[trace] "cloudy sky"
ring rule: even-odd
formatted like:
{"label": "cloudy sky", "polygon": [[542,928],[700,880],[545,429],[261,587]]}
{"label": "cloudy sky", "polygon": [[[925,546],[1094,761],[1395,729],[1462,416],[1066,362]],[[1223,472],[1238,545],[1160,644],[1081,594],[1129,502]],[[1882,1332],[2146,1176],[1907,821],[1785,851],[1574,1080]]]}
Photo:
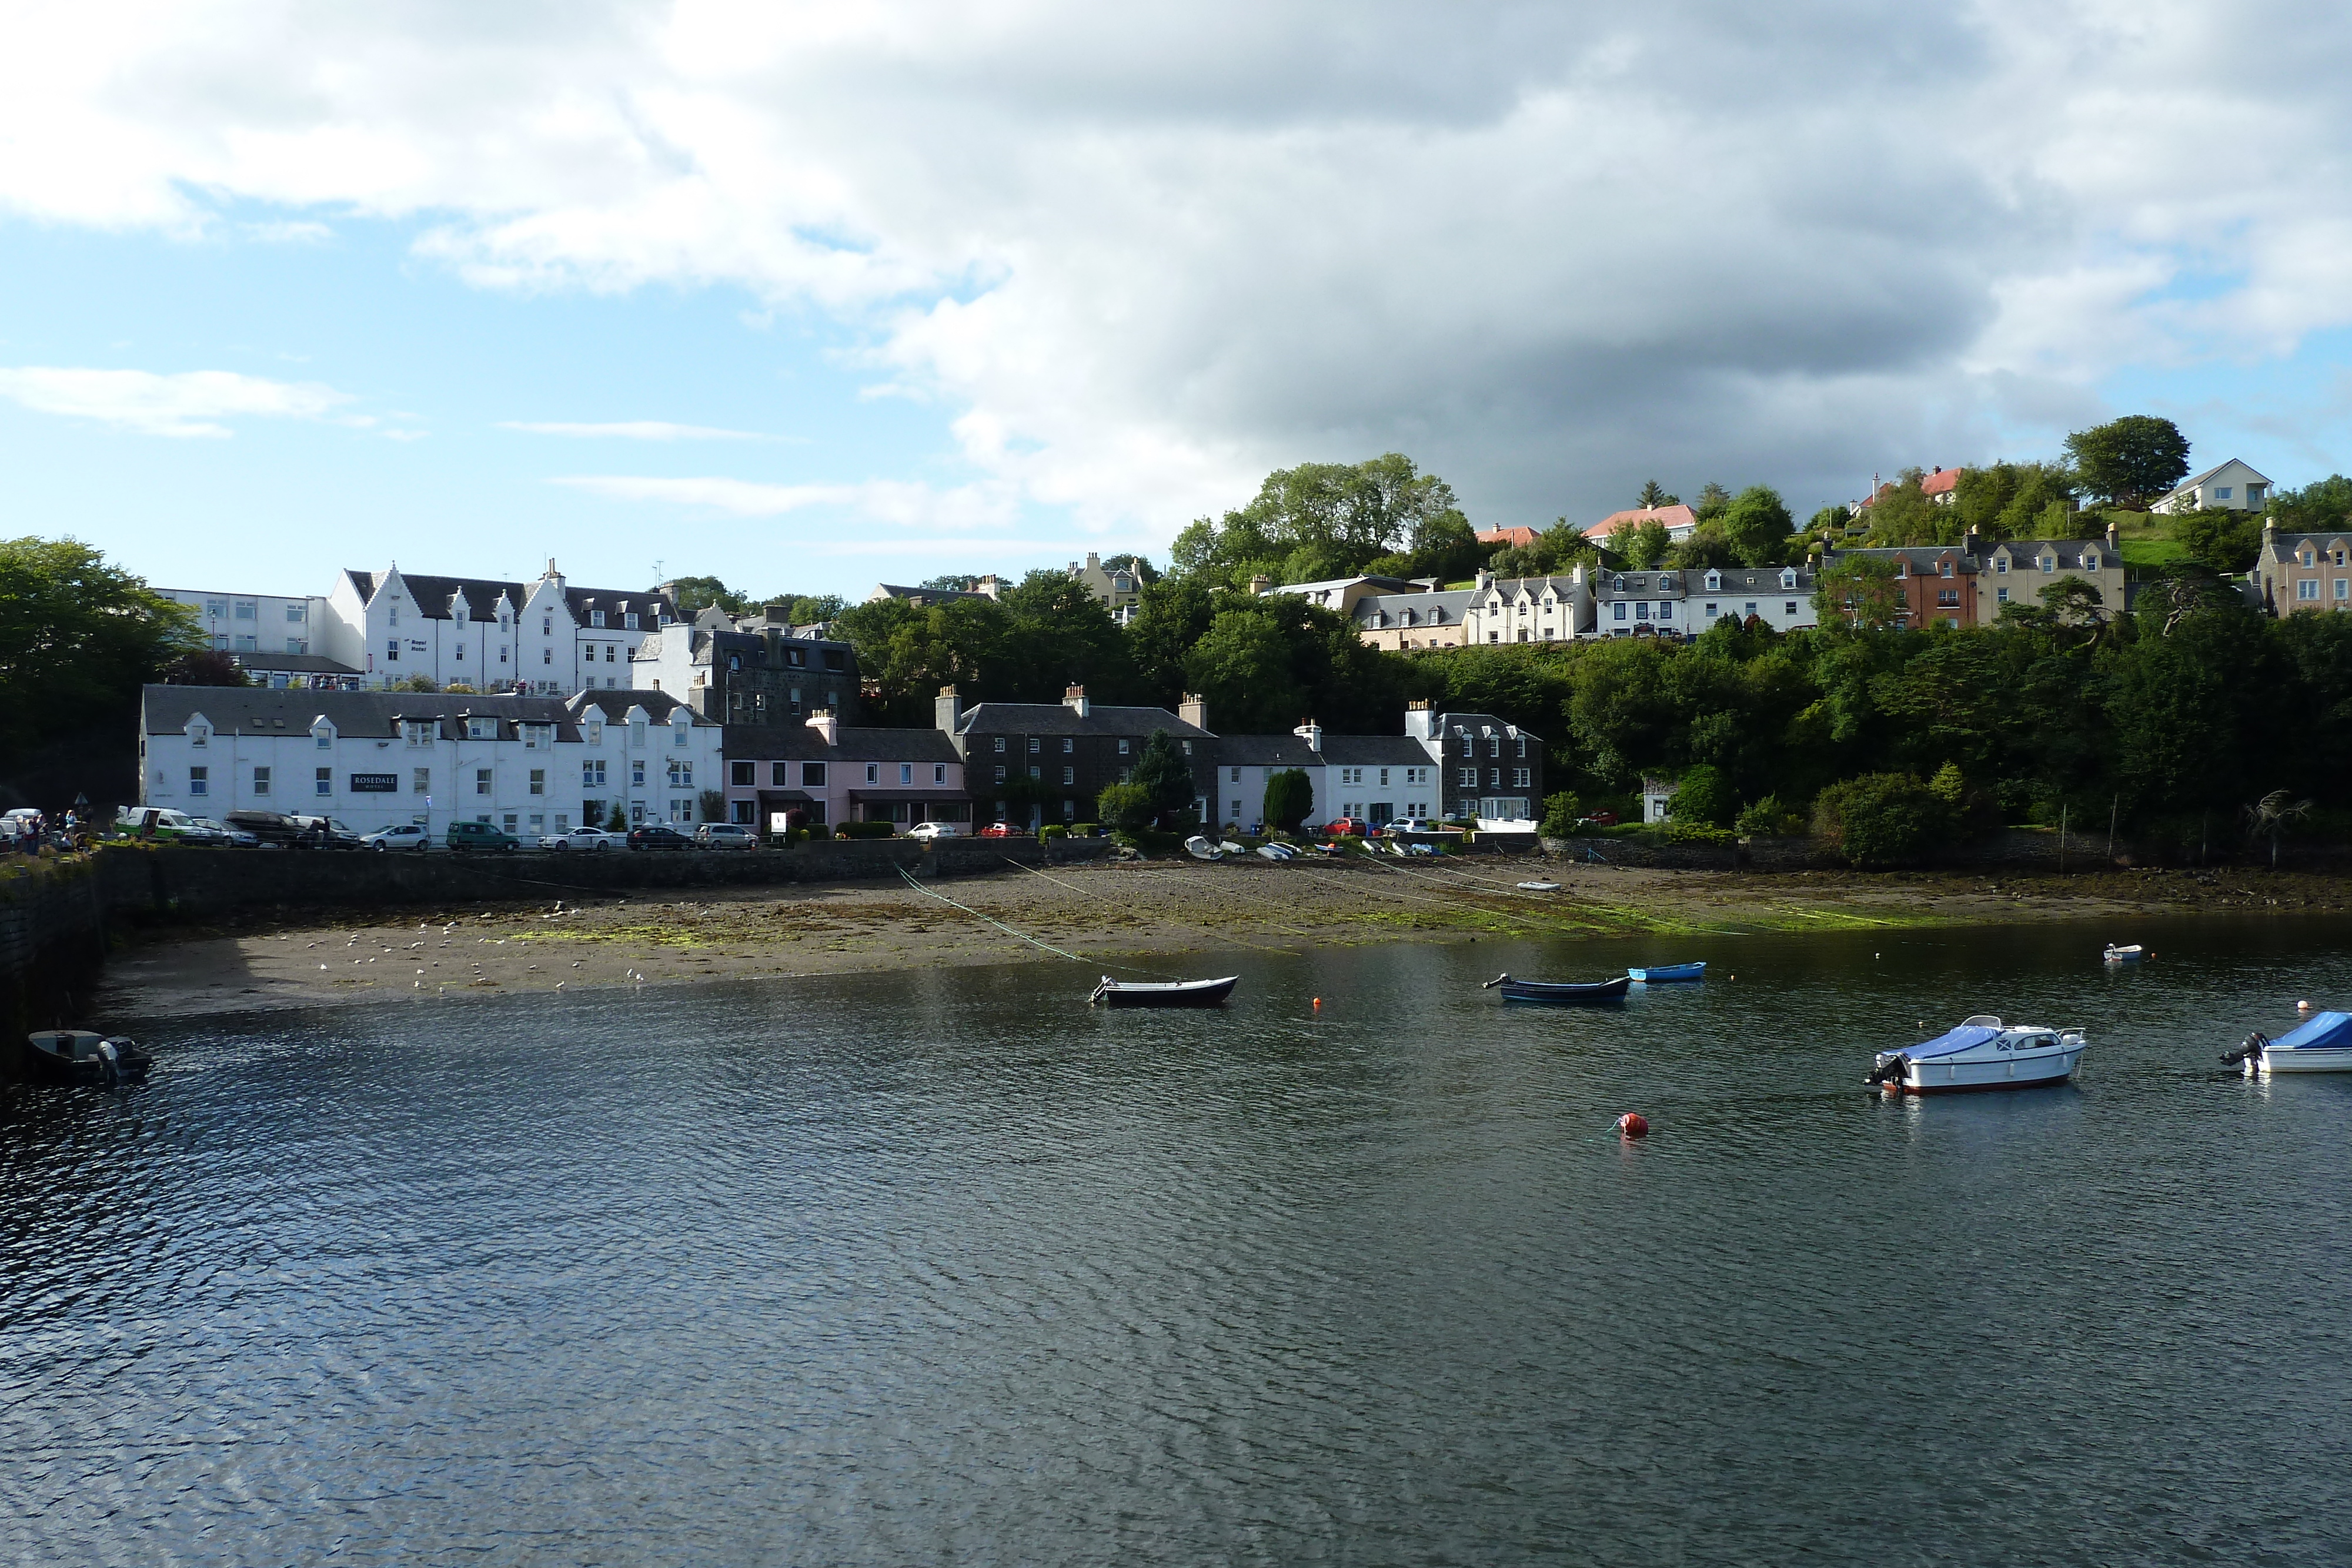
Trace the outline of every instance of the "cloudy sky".
{"label": "cloudy sky", "polygon": [[341,565],[521,576],[552,555],[576,580],[624,588],[662,573],[711,572],[749,590],[861,592],[877,579],[1059,563],[1088,549],[1160,551],[1185,520],[1244,502],[1270,467],[1401,450],[1451,480],[1479,526],[1594,519],[1645,480],[1774,484],[1801,512],[1861,494],[1873,472],[2052,454],[2066,431],[2123,411],[2178,418],[2200,465],[2240,455],[2287,486],[2352,465],[2352,114],[2344,108],[2352,20],[2341,5],[1803,0],[1541,5],[1105,5],[436,3],[334,7],[173,0],[171,4],[0,8],[0,532],[80,536],[165,585],[319,592]]}

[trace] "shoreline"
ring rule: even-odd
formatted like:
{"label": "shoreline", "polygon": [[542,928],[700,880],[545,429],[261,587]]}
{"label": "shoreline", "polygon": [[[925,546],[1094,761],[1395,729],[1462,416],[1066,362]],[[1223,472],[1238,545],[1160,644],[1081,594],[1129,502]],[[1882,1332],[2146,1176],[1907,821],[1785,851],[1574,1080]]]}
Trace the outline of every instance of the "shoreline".
{"label": "shoreline", "polygon": [[[2136,871],[2058,876],[1942,873],[1733,873],[1461,862],[1401,867],[1365,863],[1267,865],[1158,861],[1013,870],[930,891],[874,883],[723,890],[688,900],[619,897],[420,909],[383,915],[334,911],[245,916],[204,926],[143,929],[110,961],[95,1009],[102,1016],[172,1019],[225,1012],[381,1002],[399,997],[492,995],[1021,962],[1055,956],[1113,966],[1135,956],[1239,948],[1280,952],[1402,941],[1454,942],[1933,927],[2221,912],[2352,913],[2352,883],[2305,873]],[[1559,893],[1526,894],[1512,884],[1520,876],[1559,882]]]}

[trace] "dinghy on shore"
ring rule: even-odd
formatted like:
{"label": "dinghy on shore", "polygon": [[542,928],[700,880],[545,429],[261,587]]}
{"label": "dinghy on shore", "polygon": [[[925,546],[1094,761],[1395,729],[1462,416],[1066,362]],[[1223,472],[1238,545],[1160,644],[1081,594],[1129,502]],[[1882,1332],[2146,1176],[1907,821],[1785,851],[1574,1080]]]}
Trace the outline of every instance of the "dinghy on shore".
{"label": "dinghy on shore", "polygon": [[1200,835],[1193,835],[1184,840],[1183,848],[1194,858],[1204,861],[1216,861],[1223,858],[1223,852],[1218,845]]}
{"label": "dinghy on shore", "polygon": [[1089,999],[1089,1005],[1098,1002],[1112,1008],[1202,1008],[1218,1006],[1225,1001],[1237,983],[1238,977],[1184,982],[1121,982],[1105,976]]}
{"label": "dinghy on shore", "polygon": [[2080,1030],[2064,1030],[2042,1025],[2008,1026],[1992,1015],[1975,1015],[1940,1037],[1902,1050],[1880,1052],[1866,1082],[1895,1092],[1927,1093],[2013,1089],[2063,1082],[2071,1076],[2087,1046]]}
{"label": "dinghy on shore", "polygon": [[2258,1031],[2252,1033],[2239,1050],[2221,1058],[2223,1064],[2243,1064],[2249,1076],[2265,1076],[2282,1073],[2352,1071],[2352,1015],[2336,1010],[2319,1013],[2274,1041]]}

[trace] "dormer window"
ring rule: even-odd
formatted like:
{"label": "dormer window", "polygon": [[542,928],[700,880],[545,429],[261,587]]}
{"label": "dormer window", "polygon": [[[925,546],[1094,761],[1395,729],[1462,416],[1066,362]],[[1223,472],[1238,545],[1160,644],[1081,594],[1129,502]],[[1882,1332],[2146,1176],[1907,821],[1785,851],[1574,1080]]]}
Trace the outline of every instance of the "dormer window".
{"label": "dormer window", "polygon": [[606,623],[606,612],[600,610],[590,612],[590,622],[593,628],[604,628]]}
{"label": "dormer window", "polygon": [[200,749],[208,747],[210,731],[209,727],[200,724],[190,727],[188,733],[192,747]]}
{"label": "dormer window", "polygon": [[2055,554],[2045,554],[2040,559],[2041,570],[2045,573],[2054,572],[2057,565]]}
{"label": "dormer window", "polygon": [[624,622],[625,629],[636,630],[639,626],[639,616],[635,613],[632,612],[624,615]]}
{"label": "dormer window", "polygon": [[1704,580],[1706,591],[1719,591],[1721,587],[1721,574],[1718,570],[1710,570]]}
{"label": "dormer window", "polygon": [[2009,557],[2004,553],[1994,557],[1994,570],[1997,575],[2008,573],[2010,564]]}
{"label": "dormer window", "polygon": [[314,727],[311,732],[313,736],[315,747],[319,749],[331,749],[334,737],[331,726],[322,723]]}
{"label": "dormer window", "polygon": [[1792,589],[1797,586],[1798,579],[1796,570],[1792,568],[1783,569],[1780,578],[1781,586],[1785,589]]}
{"label": "dormer window", "polygon": [[468,610],[465,601],[459,598],[453,606],[453,619],[457,625],[462,626],[467,622]]}
{"label": "dormer window", "polygon": [[478,740],[496,739],[496,719],[486,717],[469,717],[467,721],[467,736],[468,739]]}
{"label": "dormer window", "polygon": [[2083,559],[2083,566],[2087,570],[2098,570],[2100,563],[2100,559],[2095,551],[2085,551]]}
{"label": "dormer window", "polygon": [[588,721],[586,727],[586,742],[592,746],[602,746],[604,725],[601,719],[593,718]]}
{"label": "dormer window", "polygon": [[1944,578],[1951,578],[1954,573],[1954,567],[1952,561],[1948,559],[1939,563],[1939,575]]}
{"label": "dormer window", "polygon": [[501,611],[498,618],[499,626],[502,631],[509,629],[509,617],[507,612]]}

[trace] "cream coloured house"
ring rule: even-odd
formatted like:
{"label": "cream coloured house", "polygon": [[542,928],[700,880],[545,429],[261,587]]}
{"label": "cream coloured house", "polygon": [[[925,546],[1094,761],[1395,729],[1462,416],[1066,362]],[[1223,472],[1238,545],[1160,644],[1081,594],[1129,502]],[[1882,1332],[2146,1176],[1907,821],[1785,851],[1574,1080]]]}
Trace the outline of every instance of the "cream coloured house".
{"label": "cream coloured house", "polygon": [[2239,459],[2233,459],[2189,478],[2150,506],[2151,512],[2168,514],[2196,509],[2263,510],[2273,488],[2272,481]]}

